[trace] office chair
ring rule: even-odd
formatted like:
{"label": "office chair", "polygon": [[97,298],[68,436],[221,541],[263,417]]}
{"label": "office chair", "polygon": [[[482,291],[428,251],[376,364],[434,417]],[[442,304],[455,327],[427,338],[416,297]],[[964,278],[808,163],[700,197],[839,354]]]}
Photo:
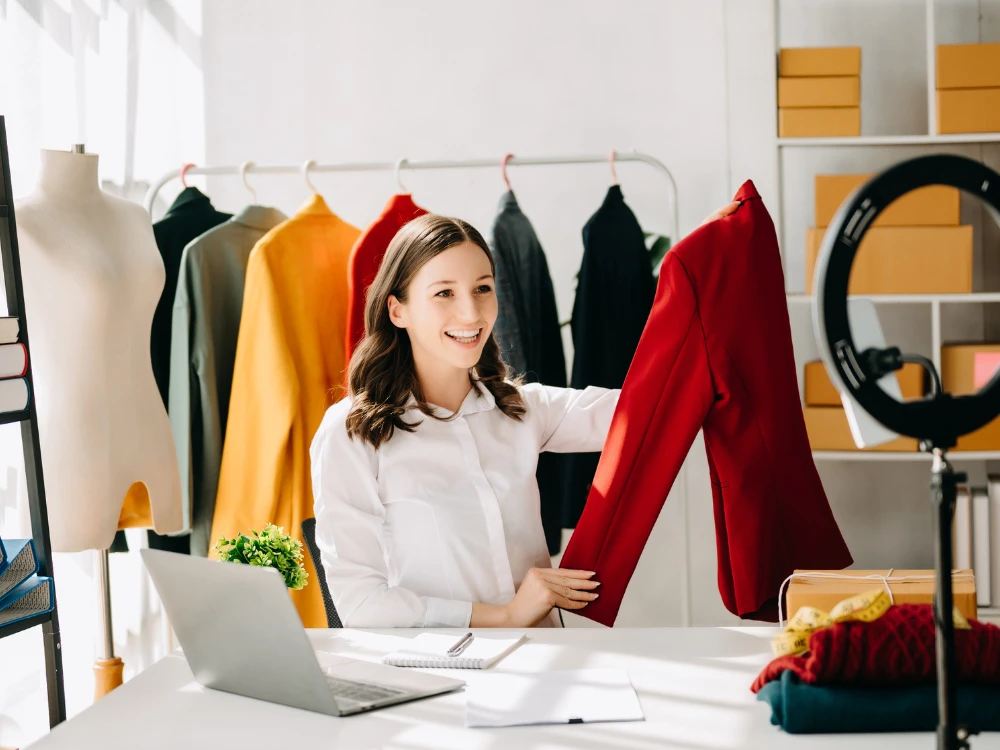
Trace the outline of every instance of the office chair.
{"label": "office chair", "polygon": [[320,586],[329,628],[342,628],[343,626],[335,607],[328,585],[322,563],[319,549],[316,542],[316,518],[310,518],[302,521],[301,528],[304,542],[315,567],[317,580]]}

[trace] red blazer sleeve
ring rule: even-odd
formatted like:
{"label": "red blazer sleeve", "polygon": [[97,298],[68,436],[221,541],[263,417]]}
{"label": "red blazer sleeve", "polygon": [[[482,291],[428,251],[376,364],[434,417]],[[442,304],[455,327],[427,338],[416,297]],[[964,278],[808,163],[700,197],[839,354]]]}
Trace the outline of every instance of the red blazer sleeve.
{"label": "red blazer sleeve", "polygon": [[713,402],[714,394],[705,337],[693,285],[679,258],[669,252],[661,269],[655,301],[623,388],[585,509],[562,558],[561,567],[596,571],[595,579],[601,582],[600,597],[579,613],[605,625],[612,625],[644,546],[682,464]]}

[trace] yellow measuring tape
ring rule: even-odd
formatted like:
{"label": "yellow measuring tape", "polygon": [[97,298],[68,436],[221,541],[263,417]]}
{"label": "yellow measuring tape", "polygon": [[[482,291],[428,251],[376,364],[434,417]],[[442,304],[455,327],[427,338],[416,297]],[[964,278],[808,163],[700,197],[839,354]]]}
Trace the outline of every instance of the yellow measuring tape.
{"label": "yellow measuring tape", "polygon": [[[839,622],[852,621],[872,622],[882,616],[892,605],[889,595],[884,589],[877,589],[851,597],[840,602],[828,613],[810,606],[800,607],[781,632],[772,639],[772,648],[775,656],[795,655],[807,652],[809,639],[812,633]],[[957,608],[953,608],[954,628],[966,630],[970,629],[969,623]]]}

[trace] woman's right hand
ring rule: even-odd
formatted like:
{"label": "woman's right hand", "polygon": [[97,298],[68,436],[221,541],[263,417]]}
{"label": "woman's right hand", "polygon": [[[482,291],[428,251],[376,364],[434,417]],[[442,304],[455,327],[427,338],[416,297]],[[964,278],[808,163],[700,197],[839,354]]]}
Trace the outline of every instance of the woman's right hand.
{"label": "woman's right hand", "polygon": [[593,592],[600,584],[592,579],[594,572],[569,569],[533,568],[528,571],[513,600],[506,606],[511,627],[533,627],[543,620],[555,606],[569,610],[580,610],[599,596]]}

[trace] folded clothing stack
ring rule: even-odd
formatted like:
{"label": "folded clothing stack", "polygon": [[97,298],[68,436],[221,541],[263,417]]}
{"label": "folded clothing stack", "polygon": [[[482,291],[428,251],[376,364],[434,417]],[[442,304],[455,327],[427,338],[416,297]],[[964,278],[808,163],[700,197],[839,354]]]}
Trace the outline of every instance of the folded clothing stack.
{"label": "folded clothing stack", "polygon": [[[767,665],[750,688],[773,707],[772,722],[791,732],[859,732],[932,730],[937,724],[934,614],[930,605],[903,604],[894,606],[872,622],[850,621],[840,622],[810,634],[808,654],[780,656]],[[973,732],[1000,730],[1000,714],[995,707],[1000,704],[1000,627],[972,620],[969,629],[955,631],[958,690],[958,720]]]}
{"label": "folded clothing stack", "polygon": [[[785,671],[779,679],[765,684],[758,692],[758,699],[767,702],[773,711],[771,721],[789,733],[799,734],[818,733],[857,733],[935,731],[938,724],[937,688],[934,684],[908,687],[859,687],[814,685],[804,684],[792,671]],[[962,684],[958,687],[956,703],[957,722],[975,732],[1000,731],[1000,691],[995,687]]]}

